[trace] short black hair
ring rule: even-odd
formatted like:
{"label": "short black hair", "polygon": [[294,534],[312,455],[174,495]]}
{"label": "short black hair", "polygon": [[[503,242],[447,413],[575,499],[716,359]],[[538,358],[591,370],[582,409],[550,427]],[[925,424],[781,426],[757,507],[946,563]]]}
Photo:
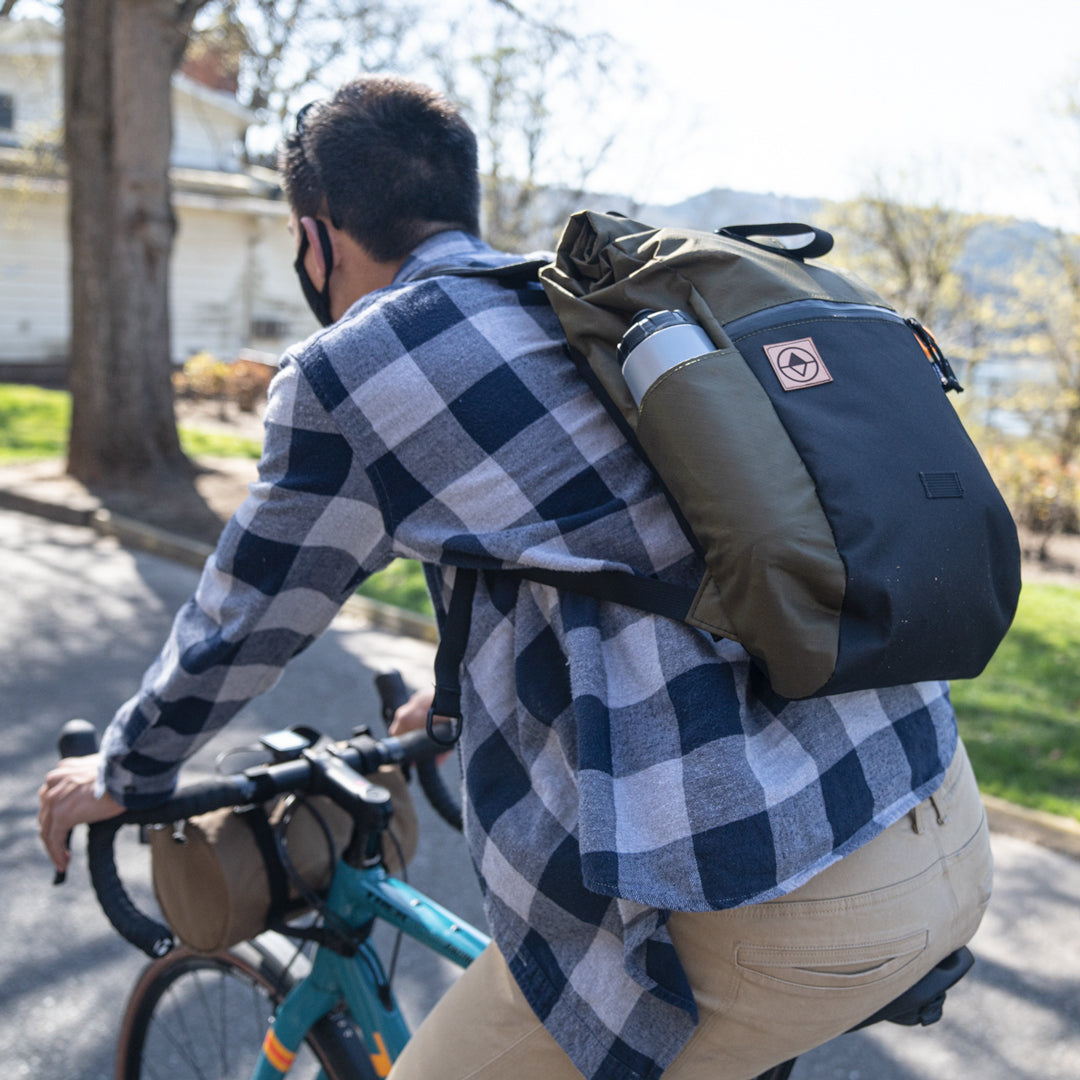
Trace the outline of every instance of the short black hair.
{"label": "short black hair", "polygon": [[378,261],[389,262],[405,257],[429,233],[432,222],[479,235],[480,190],[476,136],[455,107],[442,95],[422,84],[393,77],[363,77],[346,83],[331,97],[306,107],[298,117],[297,130],[282,141],[279,158],[282,183],[290,204],[300,216],[328,215],[334,226],[344,230]]}

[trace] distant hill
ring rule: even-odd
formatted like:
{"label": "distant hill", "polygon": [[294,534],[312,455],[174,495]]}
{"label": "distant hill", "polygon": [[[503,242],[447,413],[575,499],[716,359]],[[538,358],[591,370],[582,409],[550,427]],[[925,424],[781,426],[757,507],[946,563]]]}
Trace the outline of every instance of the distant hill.
{"label": "distant hill", "polygon": [[[675,225],[710,231],[726,225],[789,222],[821,223],[830,205],[828,200],[716,188],[674,204],[642,204],[620,195],[589,193],[571,193],[561,189],[549,189],[538,216],[544,220],[562,222],[570,213],[582,208],[619,212],[652,226]],[[1053,235],[1051,230],[1035,222],[1009,218],[991,218],[973,228],[959,267],[976,293],[997,292],[1013,268],[1027,261]],[[559,235],[547,228],[537,230],[531,246],[535,248],[551,248]]]}
{"label": "distant hill", "polygon": [[[717,188],[671,205],[637,204],[619,196],[584,196],[584,205],[598,208],[618,210],[651,225],[678,225],[710,231],[724,225],[787,222],[821,223],[829,204],[827,200]],[[1051,230],[1035,222],[1008,218],[992,218],[974,227],[959,266],[977,292],[995,291],[1011,269],[1026,261],[1053,235]]]}
{"label": "distant hill", "polygon": [[[723,226],[739,224],[756,224],[794,221],[814,223],[821,215],[824,200],[763,193],[752,193],[723,188],[716,188],[674,204],[642,204],[625,196],[600,193],[573,193],[555,187],[547,191],[538,215],[541,220],[561,221],[572,212],[584,208],[605,211],[616,211],[649,225],[674,225],[710,231]],[[539,229],[533,240],[533,247],[547,247],[553,244],[546,229]]]}
{"label": "distant hill", "polygon": [[710,230],[730,225],[787,222],[813,223],[820,216],[824,200],[771,194],[752,193],[723,188],[717,188],[672,205],[651,205],[642,207],[640,213],[644,220]]}
{"label": "distant hill", "polygon": [[975,227],[969,239],[960,262],[960,268],[978,285],[993,289],[993,279],[1007,277],[1012,270],[1039,254],[1047,273],[1051,271],[1045,253],[1039,251],[1054,235],[1053,230],[1032,221],[1003,218],[989,220]]}
{"label": "distant hill", "polygon": [[716,188],[674,204],[641,204],[621,195],[589,193],[572,197],[563,192],[559,197],[564,204],[606,211],[617,211],[650,225],[674,225],[706,230],[712,230],[726,225],[772,223],[782,221],[813,222],[825,204],[823,200],[765,193],[753,193],[724,188]]}

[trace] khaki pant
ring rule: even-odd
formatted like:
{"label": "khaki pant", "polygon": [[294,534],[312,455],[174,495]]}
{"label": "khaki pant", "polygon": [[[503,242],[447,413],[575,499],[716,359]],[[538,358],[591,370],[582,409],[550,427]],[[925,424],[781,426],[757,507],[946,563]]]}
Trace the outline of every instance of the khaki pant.
{"label": "khaki pant", "polygon": [[[898,996],[945,956],[974,936],[989,898],[993,872],[986,821],[968,760],[961,745],[937,793],[868,844],[788,896],[766,903],[718,912],[672,914],[668,927],[698,1002],[700,1022],[687,1045],[664,1074],[666,1080],[746,1080],[841,1033]],[[392,1070],[390,1080],[497,1080],[573,1080],[581,1075],[531,1012],[497,949],[491,945],[461,977],[423,1023]]]}

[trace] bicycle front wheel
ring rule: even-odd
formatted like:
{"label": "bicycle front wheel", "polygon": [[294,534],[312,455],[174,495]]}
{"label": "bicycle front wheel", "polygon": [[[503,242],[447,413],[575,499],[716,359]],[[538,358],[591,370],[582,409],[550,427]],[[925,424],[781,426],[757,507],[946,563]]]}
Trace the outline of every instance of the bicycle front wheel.
{"label": "bicycle front wheel", "polygon": [[[251,1080],[265,1033],[278,1005],[301,974],[286,964],[278,950],[261,938],[213,955],[200,955],[179,948],[151,964],[143,973],[128,1002],[118,1046],[116,1080]],[[357,1032],[345,1018],[331,1015],[318,1022],[309,1033],[289,1074],[290,1080],[377,1080]]]}

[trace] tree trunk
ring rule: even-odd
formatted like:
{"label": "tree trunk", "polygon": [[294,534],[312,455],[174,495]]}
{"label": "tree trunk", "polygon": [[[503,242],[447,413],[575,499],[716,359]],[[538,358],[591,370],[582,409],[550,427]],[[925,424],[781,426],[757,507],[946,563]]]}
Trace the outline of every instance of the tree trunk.
{"label": "tree trunk", "polygon": [[70,382],[73,406],[67,472],[86,483],[105,489],[136,489],[166,482],[193,489],[193,468],[180,450],[172,399],[168,300],[169,264],[175,226],[168,177],[171,136],[171,75],[180,59],[197,3],[184,5],[175,0],[64,0],[65,152],[69,175],[71,264],[71,321]]}

